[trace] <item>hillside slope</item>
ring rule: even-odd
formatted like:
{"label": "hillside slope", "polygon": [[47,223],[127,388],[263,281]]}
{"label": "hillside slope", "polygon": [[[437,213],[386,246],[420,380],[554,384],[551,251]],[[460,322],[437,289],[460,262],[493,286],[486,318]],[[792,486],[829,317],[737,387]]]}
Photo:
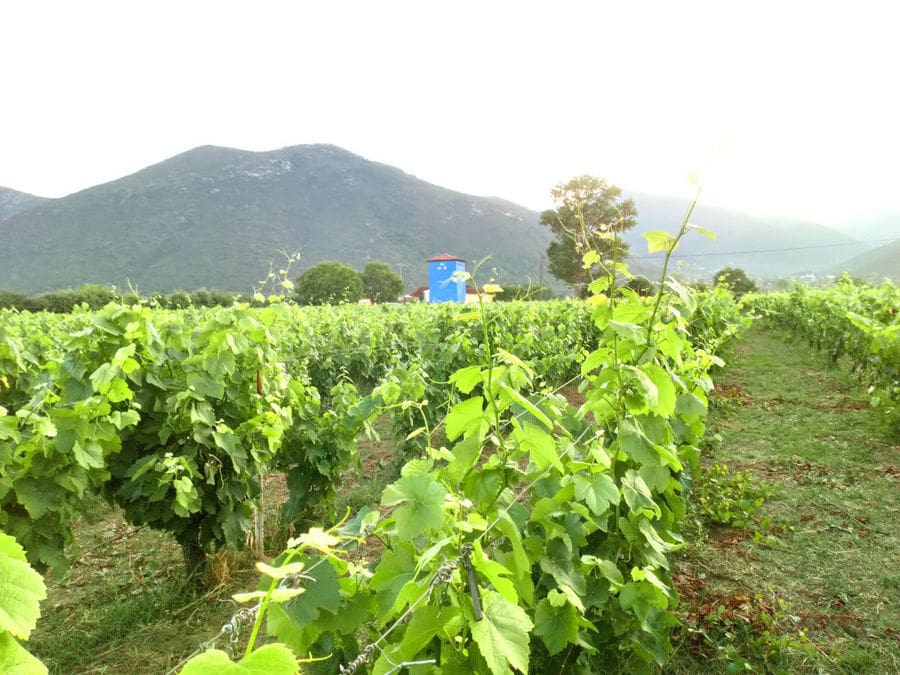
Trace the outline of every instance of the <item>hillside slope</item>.
{"label": "hillside slope", "polygon": [[[213,146],[195,148],[126,177],[58,199],[46,200],[10,190],[0,191],[0,216],[6,207],[9,216],[0,220],[0,289],[31,292],[96,283],[136,286],[142,293],[206,287],[246,292],[268,273],[270,260],[279,268],[284,258],[278,251],[301,251],[302,257],[292,276],[323,260],[339,260],[360,269],[370,260],[385,260],[402,274],[408,289],[427,282],[425,259],[442,252],[458,255],[473,264],[490,257],[477,273],[480,279],[495,277],[504,283],[539,279],[542,261],[551,237],[549,229],[539,225],[539,213],[501,199],[468,195],[432,185],[393,167],[376,163],[331,145],[305,145],[258,153]],[[758,277],[825,271],[861,250],[850,236],[818,225],[757,218],[700,203],[691,221],[717,232],[715,243],[695,234],[686,238],[675,259],[691,275],[707,277],[724,266],[737,266]],[[639,208],[638,226],[625,235],[634,256],[632,271],[657,278],[661,255],[649,256],[641,232],[657,229],[676,230],[688,203],[684,200],[642,193],[630,193]],[[543,267],[543,280],[564,289]]]}
{"label": "hillside slope", "polygon": [[311,145],[260,153],[208,146],[197,148],[118,180],[40,205],[0,223],[0,233],[10,245],[0,250],[0,287],[31,292],[89,282],[125,284],[128,279],[142,291],[164,291],[205,286],[242,291],[266,275],[270,259],[280,265],[279,250],[302,252],[300,271],[322,260],[337,259],[361,269],[367,261],[379,258],[395,266],[410,286],[426,282],[425,258],[448,251],[473,262],[492,255],[486,267],[496,269],[496,277],[515,280],[539,276],[540,254],[545,250],[551,234],[537,223],[537,213],[501,199],[474,197],[431,185],[392,167],[372,162],[333,146]]}
{"label": "hillside slope", "polygon": [[0,221],[4,220],[29,209],[43,202],[48,201],[47,198],[41,197],[12,189],[4,187],[0,187]]}
{"label": "hillside slope", "polygon": [[845,272],[853,276],[875,282],[879,282],[886,278],[890,279],[895,283],[900,282],[900,239],[854,257],[836,266],[833,271],[838,274]]}
{"label": "hillside slope", "polygon": [[[740,267],[752,276],[767,277],[825,271],[860,250],[849,235],[821,225],[776,218],[759,218],[720,207],[706,205],[700,201],[689,222],[713,231],[716,235],[715,242],[695,233],[686,236],[674,260],[701,276],[708,276],[725,267]],[[639,210],[639,227],[625,235],[635,255],[646,256],[647,246],[639,232],[658,229],[674,231],[680,223],[688,205],[687,200],[643,193],[630,193]],[[657,254],[649,259],[659,260],[663,255]]]}

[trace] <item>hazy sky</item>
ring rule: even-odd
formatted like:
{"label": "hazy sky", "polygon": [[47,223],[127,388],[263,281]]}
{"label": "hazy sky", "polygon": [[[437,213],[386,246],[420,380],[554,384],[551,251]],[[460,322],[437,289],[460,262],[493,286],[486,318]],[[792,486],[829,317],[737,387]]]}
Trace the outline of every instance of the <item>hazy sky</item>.
{"label": "hazy sky", "polygon": [[900,6],[887,2],[487,2],[222,2],[181,1],[49,2],[30,0],[0,4],[0,88],[0,185],[47,196],[59,196],[124,175],[198,145],[213,144],[260,150],[304,143],[332,143],[443,186],[475,194],[501,196],[536,209],[550,206],[549,189],[558,182],[587,171],[630,189],[687,194],[686,176],[698,170],[707,189],[704,200],[758,213],[775,212],[829,222],[882,209],[900,209],[900,38]]}

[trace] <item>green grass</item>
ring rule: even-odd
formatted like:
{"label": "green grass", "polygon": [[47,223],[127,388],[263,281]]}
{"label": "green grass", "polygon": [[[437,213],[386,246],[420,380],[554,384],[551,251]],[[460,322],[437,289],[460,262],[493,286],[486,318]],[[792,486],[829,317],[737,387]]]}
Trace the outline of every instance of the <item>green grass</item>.
{"label": "green grass", "polygon": [[100,520],[80,524],[76,534],[76,561],[65,575],[47,574],[48,598],[42,605],[42,615],[29,645],[52,673],[164,673],[205,640],[213,635],[235,610],[228,598],[237,586],[253,583],[252,560],[246,556],[232,560],[228,578],[208,591],[199,591],[185,584],[182,557],[179,547],[167,535],[144,528],[136,528],[125,523],[117,510],[98,506]]}
{"label": "green grass", "polygon": [[685,629],[681,631],[671,672],[734,672],[749,667],[761,672],[900,673],[900,554],[897,450],[865,403],[865,396],[842,370],[828,370],[823,356],[761,329],[753,329],[740,346],[730,365],[716,377],[717,389],[709,420],[710,432],[719,436],[705,459],[746,474],[774,490],[747,529],[712,527],[699,536],[676,568]]}

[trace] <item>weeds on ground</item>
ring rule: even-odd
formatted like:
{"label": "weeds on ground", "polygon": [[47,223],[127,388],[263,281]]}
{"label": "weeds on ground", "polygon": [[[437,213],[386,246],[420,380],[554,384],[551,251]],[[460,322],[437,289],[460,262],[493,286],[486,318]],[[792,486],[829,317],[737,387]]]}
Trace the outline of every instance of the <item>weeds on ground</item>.
{"label": "weeds on ground", "polygon": [[759,481],[747,473],[738,471],[731,471],[726,464],[715,463],[711,466],[702,470],[699,479],[696,483],[695,499],[700,515],[707,523],[736,527],[747,527],[761,506],[772,494],[772,490],[767,483]]}
{"label": "weeds on ground", "polygon": [[877,674],[900,671],[900,587],[895,569],[900,552],[900,538],[895,524],[900,518],[897,500],[897,450],[861,401],[863,396],[840,372],[824,370],[818,355],[802,346],[788,344],[766,332],[754,328],[739,346],[738,359],[718,377],[710,408],[709,470],[695,479],[692,489],[701,494],[716,481],[719,496],[710,493],[701,508],[708,526],[701,528],[676,566],[674,578],[681,598],[677,650],[666,672],[691,674],[740,672]]}

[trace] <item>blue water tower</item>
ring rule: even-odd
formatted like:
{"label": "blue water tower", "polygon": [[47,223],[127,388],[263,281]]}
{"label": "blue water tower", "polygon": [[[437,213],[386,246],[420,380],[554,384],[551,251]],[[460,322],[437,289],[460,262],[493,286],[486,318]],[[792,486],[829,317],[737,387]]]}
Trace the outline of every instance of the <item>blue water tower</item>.
{"label": "blue water tower", "polygon": [[451,279],[456,272],[465,273],[465,260],[448,254],[443,254],[428,259],[429,273],[429,303],[448,302],[464,303],[466,296],[466,282],[463,278]]}

